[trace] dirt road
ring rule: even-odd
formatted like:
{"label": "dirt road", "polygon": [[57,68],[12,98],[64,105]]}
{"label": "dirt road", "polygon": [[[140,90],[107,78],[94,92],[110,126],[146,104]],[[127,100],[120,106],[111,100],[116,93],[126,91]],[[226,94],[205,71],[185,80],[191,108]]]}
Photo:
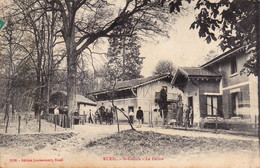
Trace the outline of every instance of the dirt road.
{"label": "dirt road", "polygon": [[[197,150],[193,155],[191,150],[189,151],[189,155],[185,155],[185,151],[183,150],[180,155],[177,155],[173,158],[169,158],[162,160],[151,161],[143,160],[140,161],[136,160],[113,160],[115,155],[115,150],[119,150],[128,144],[131,140],[114,139],[112,146],[114,146],[112,149],[108,147],[112,141],[105,139],[118,132],[116,125],[100,125],[88,124],[86,125],[77,125],[74,129],[70,130],[74,133],[67,132],[62,135],[57,135],[49,136],[49,138],[42,139],[36,136],[28,135],[33,141],[33,138],[38,138],[38,146],[45,143],[45,146],[31,148],[30,152],[24,155],[20,155],[12,149],[11,153],[6,152],[1,154],[2,167],[33,167],[37,166],[50,167],[50,166],[57,167],[68,167],[68,165],[76,167],[94,167],[92,165],[105,167],[116,166],[120,164],[126,165],[131,164],[135,166],[157,166],[161,167],[164,165],[178,167],[195,165],[216,167],[229,166],[234,164],[238,167],[246,167],[249,165],[257,165],[257,145],[258,141],[257,138],[251,137],[246,137],[230,135],[225,135],[209,133],[204,133],[188,131],[162,129],[158,128],[151,128],[143,126],[142,128],[138,128],[139,131],[151,131],[164,134],[171,136],[178,136],[180,146],[175,147],[171,149],[182,150],[181,145],[185,144],[180,138],[186,139],[190,137],[195,145]],[[223,150],[227,153],[215,153],[212,150],[209,155],[204,151],[200,153],[200,144],[196,144],[197,139],[202,139],[207,138],[210,140],[215,140],[220,144],[215,144],[217,145],[226,147],[222,143],[228,142],[235,146],[238,145],[236,152]],[[138,152],[142,151],[141,141],[148,141],[149,137],[141,138],[138,142],[139,145],[134,146]],[[107,141],[107,145],[93,145],[102,138]],[[130,129],[129,125],[120,125],[120,131]],[[256,147],[256,151],[252,151],[246,149],[251,142],[250,148]],[[22,150],[23,143],[19,143],[19,150]],[[135,139],[130,136],[122,137],[123,138]],[[156,144],[152,145],[148,148],[156,147]],[[117,148],[116,143],[120,144],[120,148]],[[92,148],[86,147],[91,145],[96,146]],[[17,159],[17,161],[12,161],[9,159]],[[28,148],[28,146],[24,146],[24,150]],[[54,142],[55,138],[60,139]],[[118,138],[113,136],[110,138]],[[214,145],[211,141],[210,145]],[[128,152],[126,148],[126,153]],[[152,153],[149,157],[153,155]]]}

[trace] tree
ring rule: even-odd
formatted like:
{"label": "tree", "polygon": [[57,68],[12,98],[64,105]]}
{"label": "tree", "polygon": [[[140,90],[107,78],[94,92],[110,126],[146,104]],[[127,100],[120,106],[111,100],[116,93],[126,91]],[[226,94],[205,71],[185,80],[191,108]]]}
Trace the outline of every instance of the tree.
{"label": "tree", "polygon": [[[246,46],[246,51],[249,55],[249,59],[244,66],[248,73],[257,75],[256,70],[256,32],[255,23],[257,14],[255,8],[255,2],[248,0],[235,0],[231,1],[227,0],[222,0],[217,3],[214,3],[209,0],[199,0],[196,5],[195,9],[200,11],[196,20],[192,23],[191,28],[195,29],[195,28],[199,29],[199,36],[207,39],[205,40],[209,43],[213,40],[217,40],[217,38],[221,39],[220,46],[223,51],[241,46]],[[219,35],[216,38],[216,30],[220,31]]]}
{"label": "tree", "polygon": [[214,50],[210,50],[208,54],[205,56],[204,57],[205,62],[207,62],[211,60],[217,56],[217,54]]}
{"label": "tree", "polygon": [[[52,4],[48,7],[44,0],[26,1],[12,0],[4,9],[8,12],[7,16],[17,19],[16,25],[18,25],[18,30],[23,29],[22,31],[24,35],[22,39],[24,43],[14,43],[26,51],[28,56],[25,54],[21,55],[21,57],[29,57],[32,62],[30,68],[36,72],[32,74],[36,79],[36,84],[35,88],[32,88],[30,92],[35,92],[30,94],[34,97],[35,110],[35,116],[37,117],[40,110],[39,107],[44,106],[44,112],[48,113],[48,106],[51,89],[51,87],[53,80],[53,76],[54,72],[61,62],[65,56],[62,45],[60,45],[62,42],[59,38],[58,31],[59,29],[57,13],[55,10],[49,10],[54,8],[54,4]],[[57,48],[57,43],[59,46]]]}
{"label": "tree", "polygon": [[0,73],[1,86],[3,86],[1,89],[1,104],[5,106],[5,117],[9,116],[10,105],[13,116],[15,108],[18,109],[23,109],[20,104],[27,104],[26,101],[27,99],[23,97],[23,93],[27,89],[34,87],[35,80],[29,75],[24,72],[31,72],[32,61],[30,60],[31,52],[27,50],[22,46],[25,44],[25,40],[28,35],[24,33],[26,28],[18,26],[19,19],[9,16],[5,19],[9,21],[6,26],[3,30],[1,34],[1,52],[0,67],[1,75]]}
{"label": "tree", "polygon": [[[77,63],[79,55],[86,49],[90,49],[90,46],[102,38],[107,37],[123,36],[121,35],[113,34],[113,30],[125,24],[130,18],[134,18],[133,29],[141,34],[149,35],[150,34],[163,34],[162,28],[158,26],[163,24],[166,28],[167,18],[162,15],[167,11],[160,10],[162,9],[158,2],[159,1],[146,1],[148,0],[138,1],[130,0],[126,1],[124,5],[115,10],[111,10],[116,4],[112,5],[103,0],[94,0],[90,1],[82,0],[75,1],[65,0],[56,0],[50,1],[46,0],[46,2],[50,4],[54,3],[54,10],[59,12],[61,19],[61,31],[66,47],[67,69],[68,75],[67,82],[68,104],[69,115],[77,108],[76,99],[76,85]],[[114,13],[113,11],[119,11],[118,13]]]}
{"label": "tree", "polygon": [[113,31],[113,33],[118,34],[129,34],[129,36],[127,36],[113,37],[109,39],[109,46],[107,56],[109,60],[108,63],[108,67],[116,68],[119,72],[118,77],[119,80],[128,80],[132,79],[139,78],[142,76],[140,75],[143,62],[143,58],[140,57],[140,52],[139,52],[141,45],[139,44],[139,40],[137,36],[131,33],[133,25],[131,24],[132,20],[131,18],[124,27],[126,27],[124,29],[120,28]]}
{"label": "tree", "polygon": [[168,74],[174,75],[177,69],[177,68],[173,63],[172,61],[168,60],[160,60],[156,65],[155,70],[153,72],[154,77],[155,75],[159,75]]}

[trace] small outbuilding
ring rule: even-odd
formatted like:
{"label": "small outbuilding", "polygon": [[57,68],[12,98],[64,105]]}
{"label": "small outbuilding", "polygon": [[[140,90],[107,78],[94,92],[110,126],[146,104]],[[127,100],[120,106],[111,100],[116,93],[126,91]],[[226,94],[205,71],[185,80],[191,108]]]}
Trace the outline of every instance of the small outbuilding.
{"label": "small outbuilding", "polygon": [[[50,108],[50,113],[53,113],[54,107],[56,104],[59,108],[60,114],[66,114],[68,113],[67,109],[68,105],[67,98],[67,92],[65,91],[57,91],[52,94],[51,93],[50,102],[52,108]],[[97,103],[89,99],[82,95],[77,94],[76,97],[77,104],[80,116],[81,115],[86,115],[89,110],[94,111],[96,111],[97,107]]]}

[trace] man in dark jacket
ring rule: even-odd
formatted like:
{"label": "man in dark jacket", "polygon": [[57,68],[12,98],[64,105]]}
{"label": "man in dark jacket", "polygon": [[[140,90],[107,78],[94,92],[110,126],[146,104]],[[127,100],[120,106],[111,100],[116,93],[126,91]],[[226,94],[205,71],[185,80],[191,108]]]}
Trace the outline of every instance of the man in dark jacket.
{"label": "man in dark jacket", "polygon": [[139,123],[138,127],[141,127],[141,120],[143,120],[143,109],[142,111],[140,106],[139,105],[139,110],[137,111],[136,118],[138,119]]}

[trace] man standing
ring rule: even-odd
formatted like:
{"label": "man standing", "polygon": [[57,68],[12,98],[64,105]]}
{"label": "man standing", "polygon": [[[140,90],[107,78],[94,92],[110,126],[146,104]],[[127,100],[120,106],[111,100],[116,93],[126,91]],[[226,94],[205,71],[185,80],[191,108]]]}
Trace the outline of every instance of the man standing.
{"label": "man standing", "polygon": [[129,115],[129,119],[131,124],[133,124],[134,116],[134,112],[131,110],[130,109]]}
{"label": "man standing", "polygon": [[138,109],[139,109],[137,112],[136,118],[138,119],[139,123],[138,127],[141,127],[141,121],[143,118],[143,109],[142,111],[140,105]]}
{"label": "man standing", "polygon": [[91,110],[90,108],[89,113],[88,119],[89,123],[92,123],[93,125],[92,115],[93,115],[91,111]]}
{"label": "man standing", "polygon": [[165,120],[167,117],[168,108],[167,105],[168,105],[167,102],[167,88],[163,86],[162,87],[160,93],[160,98],[158,102],[159,107],[161,111],[160,110],[161,114],[162,118],[163,116],[163,126],[165,121]]}

